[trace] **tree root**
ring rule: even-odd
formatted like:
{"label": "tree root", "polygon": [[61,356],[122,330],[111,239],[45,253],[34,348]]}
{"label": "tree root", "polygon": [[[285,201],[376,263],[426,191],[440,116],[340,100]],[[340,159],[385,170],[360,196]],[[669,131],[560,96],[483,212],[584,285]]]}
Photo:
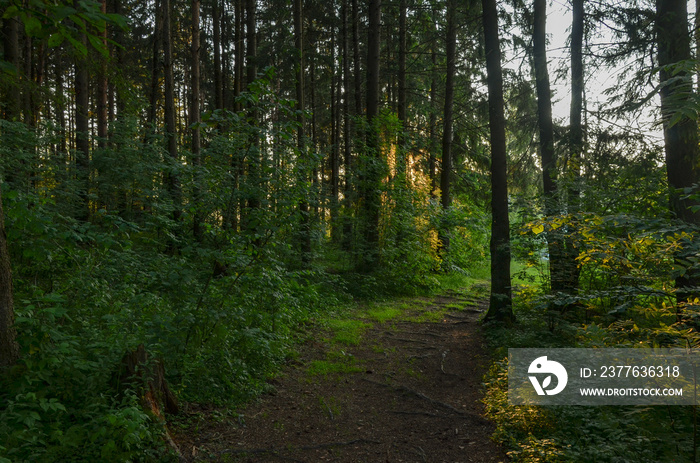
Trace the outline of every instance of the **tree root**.
{"label": "tree root", "polygon": [[428,402],[433,405],[438,406],[451,411],[453,413],[468,419],[479,422],[481,424],[488,424],[489,422],[480,416],[472,413],[464,412],[447,403],[433,399],[418,391],[412,389],[404,385],[396,386],[398,387],[378,382],[365,378],[363,380],[374,384],[392,389],[398,392],[406,393],[412,395]]}
{"label": "tree root", "polygon": [[348,446],[358,444],[381,444],[381,442],[362,438],[349,441],[333,442],[321,444],[296,447],[274,448],[233,449],[226,449],[219,452],[220,455],[227,454],[270,454],[286,459],[289,457],[280,456],[280,452],[300,451],[321,450],[329,448]]}
{"label": "tree root", "polygon": [[439,415],[428,412],[416,411],[402,411],[398,410],[400,411],[392,411],[390,412],[394,414],[411,415],[419,415],[438,418],[441,416]]}

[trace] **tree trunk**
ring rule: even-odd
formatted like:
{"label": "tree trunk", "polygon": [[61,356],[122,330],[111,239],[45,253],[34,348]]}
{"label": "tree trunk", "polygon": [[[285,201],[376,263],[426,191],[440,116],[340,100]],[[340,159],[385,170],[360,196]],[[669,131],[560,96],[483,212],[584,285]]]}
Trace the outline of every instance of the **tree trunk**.
{"label": "tree trunk", "polygon": [[243,86],[243,75],[245,51],[244,51],[243,28],[243,0],[235,0],[234,40],[235,51],[234,78],[234,111],[239,112],[242,108],[238,98],[241,93]]}
{"label": "tree trunk", "polygon": [[168,153],[172,159],[172,165],[166,174],[165,179],[166,187],[173,203],[173,220],[179,221],[181,217],[182,196],[180,180],[175,170],[179,160],[177,140],[177,132],[175,108],[175,94],[173,70],[174,66],[172,51],[171,9],[170,4],[170,0],[162,0],[163,10],[163,66],[164,70],[165,132]]}
{"label": "tree trunk", "polygon": [[[693,96],[692,74],[678,66],[691,59],[690,38],[688,31],[687,2],[683,0],[656,0],[656,26],[661,88],[660,92],[664,131],[666,162],[669,189],[669,208],[675,218],[689,224],[700,225],[700,210],[693,212],[692,208],[698,205],[698,201],[686,197],[683,190],[691,187],[699,181],[698,125],[695,119],[688,117],[684,109],[694,107]],[[678,302],[685,302],[697,295],[689,288],[700,285],[700,278],[692,272],[676,277],[677,298]],[[687,251],[681,250],[676,257],[678,265],[687,258]]]}
{"label": "tree trunk", "polygon": [[0,370],[15,364],[19,356],[19,347],[16,340],[16,333],[14,325],[14,315],[13,292],[12,274],[5,230],[4,225],[4,216],[2,204],[2,195],[0,191]]}
{"label": "tree trunk", "polygon": [[[534,0],[533,49],[533,61],[535,74],[537,98],[537,110],[539,134],[539,150],[543,181],[543,192],[546,217],[553,218],[558,214],[557,199],[556,161],[554,147],[554,133],[552,117],[551,92],[547,66],[546,47],[546,0]],[[563,241],[559,231],[547,233],[551,290],[555,292],[564,291],[566,279],[563,261],[564,252]]]}
{"label": "tree trunk", "polygon": [[219,0],[213,0],[213,43],[214,65],[214,83],[215,109],[223,109],[223,83],[221,63],[221,34],[220,17],[222,10]]}
{"label": "tree trunk", "polygon": [[[262,171],[262,161],[259,150],[260,142],[255,131],[251,130],[249,137],[249,144],[247,157],[248,175],[248,189],[253,191],[247,196],[247,209],[255,209],[259,208],[261,202],[258,190],[260,187],[260,174]],[[247,52],[246,60],[247,70],[247,84],[249,85],[255,81],[257,76],[257,51],[256,28],[256,0],[246,0],[246,18]],[[257,124],[258,115],[255,106],[251,105],[248,110],[248,118],[254,126]]]}
{"label": "tree trunk", "polygon": [[3,20],[3,39],[4,53],[3,60],[14,67],[17,76],[13,79],[5,79],[4,94],[5,109],[4,114],[4,119],[9,120],[17,120],[20,116],[20,93],[17,85],[14,83],[18,81],[21,72],[19,61],[19,43],[18,38],[19,22],[19,18],[7,18]]}
{"label": "tree trunk", "polygon": [[[88,198],[90,175],[90,166],[89,111],[89,75],[87,67],[87,57],[77,55],[75,65],[75,111],[76,149],[76,164],[78,184],[78,201],[75,219],[86,222],[89,218],[89,202]],[[81,40],[83,44],[87,49],[87,36],[82,33]]]}
{"label": "tree trunk", "polygon": [[[108,63],[109,59],[108,56],[99,56],[100,64],[97,80],[97,126],[98,146],[101,150],[105,148],[108,135]],[[100,38],[105,49],[108,50],[107,33],[107,29],[105,26],[105,30],[100,33]],[[107,14],[107,7],[106,0],[101,0],[101,13]]]}
{"label": "tree trunk", "polygon": [[163,0],[155,0],[154,9],[154,26],[153,39],[152,62],[150,96],[150,100],[147,124],[155,134],[156,133],[158,102],[160,91],[159,79],[162,63],[160,58],[161,54],[163,35],[163,14],[162,10]]}
{"label": "tree trunk", "polygon": [[507,167],[503,87],[498,27],[498,17],[496,0],[482,0],[483,14],[482,18],[485,38],[485,51],[486,55],[491,156],[492,215],[490,248],[491,254],[491,286],[490,305],[485,319],[508,323],[513,321],[510,263],[511,261],[508,208]]}
{"label": "tree trunk", "polygon": [[[456,28],[455,11],[456,7],[455,0],[448,0],[447,7],[446,57],[447,63],[445,85],[445,92],[442,148],[442,165],[440,182],[441,196],[441,205],[444,211],[450,207],[452,201],[450,188],[452,165],[452,160],[453,112],[454,88],[454,78],[456,70]],[[445,226],[441,226],[439,235],[440,251],[443,257],[449,248],[449,230],[445,230]]]}
{"label": "tree trunk", "polygon": [[[297,116],[297,144],[301,165],[299,169],[300,175],[300,183],[305,184],[307,180],[307,169],[306,165],[307,159],[304,125],[304,118],[302,113],[305,109],[304,88],[304,63],[303,40],[303,0],[294,0],[294,37],[297,56],[296,69],[296,95],[299,112]],[[303,263],[306,264],[310,261],[312,249],[309,206],[307,198],[307,191],[301,192],[304,195],[299,204],[299,208],[301,215],[301,258]]]}
{"label": "tree trunk", "polygon": [[399,7],[399,36],[398,77],[398,89],[397,112],[397,116],[401,126],[401,131],[399,141],[399,147],[400,151],[404,151],[406,142],[406,130],[407,106],[406,93],[407,89],[406,76],[407,34],[407,28],[406,24],[407,18],[407,4],[406,0],[400,0]]}
{"label": "tree trunk", "polygon": [[195,212],[193,219],[193,232],[195,239],[200,243],[203,239],[203,231],[202,224],[203,220],[202,189],[203,185],[200,129],[199,125],[201,121],[200,96],[200,0],[192,0],[191,6],[192,26],[191,61],[191,95],[190,126],[192,127],[191,140],[191,148],[193,157],[195,172],[193,197]]}
{"label": "tree trunk", "polygon": [[[582,117],[583,113],[584,78],[583,57],[584,11],[584,0],[573,0],[573,14],[571,38],[571,96],[570,119],[569,159],[567,164],[568,188],[568,208],[570,214],[576,214],[580,208],[580,192],[579,188],[584,145]],[[578,252],[574,246],[572,237],[568,233],[565,238],[565,273],[564,292],[573,293],[578,287],[578,283],[580,270],[577,262]]]}
{"label": "tree trunk", "polygon": [[352,129],[350,121],[350,107],[349,103],[350,91],[350,55],[349,51],[350,47],[349,39],[348,10],[348,0],[343,0],[342,11],[342,40],[343,86],[343,99],[344,157],[344,196],[347,204],[351,189],[352,149],[351,139],[352,133]]}
{"label": "tree trunk", "polygon": [[359,116],[363,114],[362,95],[362,83],[359,44],[359,15],[358,0],[352,0],[352,30],[354,73],[354,91],[355,111],[355,115]]}
{"label": "tree trunk", "polygon": [[353,224],[351,216],[352,214],[352,176],[353,172],[352,145],[351,141],[354,133],[354,125],[351,121],[350,114],[350,97],[351,93],[350,68],[351,59],[350,46],[351,48],[350,39],[349,11],[350,6],[348,0],[343,0],[342,9],[342,47],[343,77],[343,119],[344,135],[343,139],[344,143],[344,182],[343,193],[344,197],[343,201],[344,205],[343,224],[343,245],[345,250],[350,250],[352,244]]}
{"label": "tree trunk", "polygon": [[336,67],[337,62],[336,55],[336,33],[335,20],[330,25],[331,40],[330,41],[330,80],[331,84],[330,95],[330,104],[331,130],[329,139],[331,152],[330,159],[330,169],[331,173],[330,182],[331,195],[330,200],[331,239],[336,243],[339,238],[338,207],[340,188],[340,169],[338,129],[339,127],[338,108],[339,97],[338,93],[339,87],[338,85],[339,79]]}
{"label": "tree trunk", "polygon": [[379,228],[381,205],[380,185],[381,181],[381,172],[380,168],[381,156],[378,134],[375,125],[375,119],[378,114],[379,88],[380,52],[381,0],[370,0],[369,5],[368,47],[367,64],[367,120],[368,124],[366,161],[363,194],[365,215],[364,234],[366,248],[363,254],[362,266],[364,270],[373,270],[379,262]]}
{"label": "tree trunk", "polygon": [[429,155],[428,164],[430,183],[430,189],[431,197],[436,198],[437,194],[437,171],[436,152],[438,148],[437,114],[437,82],[438,78],[437,65],[437,54],[434,46],[432,46],[431,53],[431,76],[430,99],[429,134]]}

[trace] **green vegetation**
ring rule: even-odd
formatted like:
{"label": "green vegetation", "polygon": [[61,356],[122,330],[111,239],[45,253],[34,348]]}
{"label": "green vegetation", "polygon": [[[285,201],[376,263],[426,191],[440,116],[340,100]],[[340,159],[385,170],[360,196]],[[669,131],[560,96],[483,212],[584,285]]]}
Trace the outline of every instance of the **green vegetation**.
{"label": "green vegetation", "polygon": [[[487,331],[496,361],[487,382],[487,408],[499,427],[496,435],[519,461],[697,461],[700,441],[695,408],[512,408],[505,402],[505,348],[518,346],[609,347],[700,347],[700,158],[696,64],[700,51],[691,41],[687,1],[571,2],[570,62],[555,73],[571,84],[571,107],[566,119],[552,116],[545,1],[515,2],[502,9],[494,1],[315,2],[288,1],[156,0],[15,0],[1,2],[0,75],[0,462],[142,462],[176,460],[162,437],[177,407],[149,398],[150,385],[182,402],[234,410],[270,387],[268,383],[294,355],[294,346],[327,330],[328,357],[309,366],[310,377],[358,370],[342,349],[361,344],[371,326],[442,320],[447,310],[465,308],[473,298],[490,298]],[[400,298],[434,294],[438,289],[466,302],[426,310],[427,300]],[[591,69],[619,76],[599,92],[585,92]],[[503,69],[501,60],[517,56],[522,66]]]}
{"label": "green vegetation", "polygon": [[364,370],[360,367],[351,363],[345,363],[333,362],[325,360],[317,360],[311,362],[307,369],[307,374],[310,376],[327,376],[333,374],[343,374],[361,372]]}

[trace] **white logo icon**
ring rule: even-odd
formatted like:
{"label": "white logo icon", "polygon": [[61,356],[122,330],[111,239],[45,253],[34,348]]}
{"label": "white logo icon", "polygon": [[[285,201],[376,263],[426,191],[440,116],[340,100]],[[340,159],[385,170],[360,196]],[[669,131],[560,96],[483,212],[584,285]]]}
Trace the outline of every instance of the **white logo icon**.
{"label": "white logo icon", "polygon": [[[528,376],[538,395],[555,395],[561,392],[566,386],[568,379],[568,375],[566,369],[559,363],[555,361],[547,360],[547,356],[543,356],[534,360],[530,365],[528,371],[529,374],[548,374],[544,378],[541,384],[536,376]],[[552,381],[552,375],[556,376],[557,380],[556,388],[551,389],[547,389],[550,385]]]}

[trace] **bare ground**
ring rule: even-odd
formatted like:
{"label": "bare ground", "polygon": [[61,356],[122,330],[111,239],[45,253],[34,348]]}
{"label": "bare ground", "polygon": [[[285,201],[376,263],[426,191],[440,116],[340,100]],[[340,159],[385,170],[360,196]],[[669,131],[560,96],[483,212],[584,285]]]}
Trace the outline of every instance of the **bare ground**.
{"label": "bare ground", "polygon": [[[320,332],[302,347],[299,356],[274,383],[274,391],[241,411],[238,419],[211,420],[212,413],[190,408],[189,413],[198,418],[188,430],[176,432],[175,437],[185,461],[279,462],[450,462],[508,462],[503,450],[490,440],[494,426],[482,416],[481,383],[488,362],[477,319],[486,306],[483,301],[462,293],[452,292],[435,298],[414,298],[397,318],[381,323],[365,317],[360,310],[357,317],[370,325],[357,345],[346,345],[333,340],[333,332]],[[315,360],[317,365],[344,365],[341,372],[311,373]]]}

